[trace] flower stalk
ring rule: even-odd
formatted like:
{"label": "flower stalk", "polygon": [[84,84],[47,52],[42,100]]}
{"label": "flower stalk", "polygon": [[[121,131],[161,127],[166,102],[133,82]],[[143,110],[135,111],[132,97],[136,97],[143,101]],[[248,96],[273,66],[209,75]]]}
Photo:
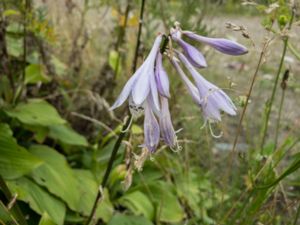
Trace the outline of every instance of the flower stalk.
{"label": "flower stalk", "polygon": [[[265,120],[263,124],[262,133],[262,138],[260,148],[261,153],[263,153],[263,149],[265,144],[266,138],[268,131],[268,125],[272,108],[276,93],[279,79],[283,66],[286,53],[288,45],[289,38],[289,34],[287,34],[287,35],[283,37],[283,42],[284,44],[281,58],[280,62],[275,79],[275,80],[271,95],[270,100],[267,104],[266,112],[266,116]],[[295,11],[294,7],[293,9],[292,7],[292,12],[288,27],[287,26],[287,31],[288,33],[291,29],[294,17]]]}
{"label": "flower stalk", "polygon": [[[115,144],[112,152],[103,178],[99,189],[90,214],[85,224],[85,225],[89,225],[94,217],[99,203],[102,197],[102,193],[101,190],[103,190],[107,184],[110,174],[111,173],[113,164],[119,149],[124,138],[126,133],[124,132],[120,132],[120,133],[117,140]],[[145,4],[145,0],[142,0],[140,11],[139,25],[137,39],[134,58],[133,63],[132,69],[133,73],[136,70],[138,54],[139,47],[141,42],[140,40],[143,21],[144,9]],[[130,125],[131,125],[132,115],[130,114],[127,118],[126,122],[125,123],[122,128],[122,131],[127,130],[128,130]]]}

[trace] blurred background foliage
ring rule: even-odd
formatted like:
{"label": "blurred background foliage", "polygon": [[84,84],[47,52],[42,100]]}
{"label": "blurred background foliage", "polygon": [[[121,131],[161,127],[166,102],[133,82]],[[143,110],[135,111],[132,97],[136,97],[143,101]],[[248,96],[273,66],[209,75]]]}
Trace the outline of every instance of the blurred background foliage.
{"label": "blurred background foliage", "polygon": [[[157,33],[167,31],[178,20],[184,29],[211,36],[222,36],[239,41],[250,49],[249,55],[234,58],[221,55],[203,46],[199,46],[209,61],[209,69],[203,72],[204,76],[227,90],[241,111],[245,103],[245,97],[260,54],[262,42],[270,36],[273,41],[266,53],[243,126],[236,152],[231,153],[232,146],[239,118],[224,118],[223,124],[213,129],[224,131],[223,137],[217,140],[212,138],[208,130],[200,130],[202,119],[198,110],[186,96],[186,92],[172,68],[165,63],[171,81],[171,112],[176,129],[184,128],[178,135],[183,150],[176,154],[162,145],[150,159],[144,159],[139,147],[143,139],[142,120],[135,122],[126,140],[122,144],[107,187],[102,191],[103,197],[95,214],[97,224],[121,225],[182,224],[266,224],[300,224],[300,178],[298,169],[300,165],[299,142],[300,114],[299,110],[300,82],[299,7],[295,15],[295,24],[290,34],[289,48],[284,63],[284,70],[290,71],[286,91],[279,88],[272,113],[267,143],[261,152],[259,145],[265,109],[278,66],[283,46],[281,39],[284,29],[291,17],[291,6],[289,1],[279,0],[242,1],[236,0],[192,0],[180,1],[176,0],[160,1],[148,0],[146,4],[138,66],[145,58]],[[58,224],[84,224],[91,210],[112,149],[126,113],[126,106],[113,112],[109,108],[125,82],[130,77],[139,20],[140,0],[0,0],[0,220],[0,224],[38,224],[43,225]],[[278,143],[274,139],[281,92],[286,92]],[[231,22],[245,28],[239,30],[227,29],[225,22]]]}

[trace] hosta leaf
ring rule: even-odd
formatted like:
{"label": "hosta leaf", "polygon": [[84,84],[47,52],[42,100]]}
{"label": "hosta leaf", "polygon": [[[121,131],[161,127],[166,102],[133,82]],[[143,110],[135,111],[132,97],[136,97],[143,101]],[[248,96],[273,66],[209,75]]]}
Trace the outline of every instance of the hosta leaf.
{"label": "hosta leaf", "polygon": [[47,213],[52,220],[58,225],[62,225],[64,220],[66,209],[64,203],[55,197],[50,194],[45,190],[29,179],[24,177],[12,181],[7,182],[8,186],[12,192],[18,194],[18,199],[29,203],[30,207],[36,212],[41,215]]}
{"label": "hosta leaf", "polygon": [[185,215],[183,210],[179,202],[179,201],[173,191],[173,189],[171,185],[165,182],[161,182],[157,181],[156,183],[151,183],[147,186],[149,187],[143,191],[146,195],[149,192],[146,190],[151,190],[151,196],[156,205],[157,213],[156,217],[161,221],[163,222],[172,223],[176,223],[180,222],[184,219]]}
{"label": "hosta leaf", "polygon": [[77,181],[72,170],[67,163],[63,155],[51,148],[43,145],[35,145],[30,147],[29,151],[34,155],[45,161],[45,163],[38,168],[32,171],[31,176],[37,183],[41,185],[46,187],[50,192],[64,200],[68,205],[71,209],[76,210],[79,201],[80,193],[77,187]]}
{"label": "hosta leaf", "polygon": [[[88,170],[74,170],[75,175],[78,181],[78,189],[80,193],[80,199],[78,205],[77,211],[83,214],[84,215],[88,216],[91,211],[94,201],[96,198],[98,190],[98,185],[92,173]],[[105,188],[104,192],[104,196],[103,199],[99,204],[97,208],[96,215],[95,213],[96,218],[101,218],[104,222],[108,222],[111,218],[113,213],[113,206],[111,202],[110,201],[108,192]]]}
{"label": "hosta leaf", "polygon": [[23,39],[21,38],[15,38],[8,35],[6,35],[7,50],[9,55],[11,56],[18,57],[22,56],[23,52]]}
{"label": "hosta leaf", "polygon": [[119,203],[124,206],[130,209],[135,215],[139,215],[141,214],[150,220],[152,220],[154,217],[154,207],[148,196],[139,191],[135,191],[125,195],[119,199]]}
{"label": "hosta leaf", "polygon": [[35,168],[36,168],[44,162],[35,156],[30,153],[24,148],[18,145],[15,139],[13,138],[11,130],[7,124],[0,124],[0,174],[6,179],[14,179],[28,173]]}
{"label": "hosta leaf", "polygon": [[48,214],[46,212],[44,213],[43,214],[39,222],[39,225],[56,225]]}
{"label": "hosta leaf", "polygon": [[115,214],[117,215],[114,215],[110,222],[109,221],[108,225],[153,225],[153,223],[145,218],[140,216],[135,216],[119,214]]}
{"label": "hosta leaf", "polygon": [[51,78],[47,76],[44,72],[43,66],[38,64],[31,64],[27,66],[25,70],[25,84],[34,84],[39,82],[46,83],[50,82],[51,80]]}
{"label": "hosta leaf", "polygon": [[15,108],[7,110],[5,110],[6,114],[11,117],[17,119],[23,123],[29,125],[33,125],[48,126],[58,124],[64,124],[66,121],[60,117],[60,116],[54,107],[47,102],[43,100],[39,99],[31,99],[26,103],[22,103],[18,104]]}
{"label": "hosta leaf", "polygon": [[49,133],[49,137],[58,140],[63,143],[65,144],[72,145],[84,146],[88,146],[88,143],[85,137],[79,134],[71,128],[65,125],[60,125],[54,125],[49,127],[50,131]]}

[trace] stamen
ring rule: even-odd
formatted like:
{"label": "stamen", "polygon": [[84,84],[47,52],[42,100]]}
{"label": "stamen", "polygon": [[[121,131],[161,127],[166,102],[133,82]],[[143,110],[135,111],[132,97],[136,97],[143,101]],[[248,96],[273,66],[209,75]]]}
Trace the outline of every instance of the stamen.
{"label": "stamen", "polygon": [[176,132],[175,130],[175,134],[176,134],[182,131],[184,129],[182,128],[178,129]]}
{"label": "stamen", "polygon": [[207,124],[207,120],[206,118],[203,124],[200,128],[201,129],[205,128]]}
{"label": "stamen", "polygon": [[121,133],[126,133],[130,128],[132,124],[133,120],[133,115],[130,119],[130,121],[128,125],[125,130],[121,130]]}
{"label": "stamen", "polygon": [[209,128],[211,135],[215,138],[221,138],[223,135],[223,131],[221,131],[219,135],[215,135],[213,131],[211,126],[211,122],[209,122]]}
{"label": "stamen", "polygon": [[[170,146],[170,149],[175,153],[177,153],[183,150],[183,148],[180,144],[179,146],[179,143],[177,139],[177,136],[175,136],[175,148]],[[177,131],[178,133],[181,129],[182,131],[182,128],[178,131]]]}

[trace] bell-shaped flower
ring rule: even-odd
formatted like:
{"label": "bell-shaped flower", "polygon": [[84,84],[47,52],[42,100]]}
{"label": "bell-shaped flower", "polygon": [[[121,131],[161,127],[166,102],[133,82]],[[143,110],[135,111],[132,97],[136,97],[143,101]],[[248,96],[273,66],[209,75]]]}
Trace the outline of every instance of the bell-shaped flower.
{"label": "bell-shaped flower", "polygon": [[169,108],[168,99],[162,96],[160,97],[161,101],[161,111],[159,117],[159,122],[161,134],[162,138],[167,145],[172,149],[174,149],[178,148],[176,133],[173,127],[170,113]]}
{"label": "bell-shaped flower", "polygon": [[157,55],[156,60],[155,73],[155,77],[157,88],[159,92],[159,94],[163,96],[168,98],[170,97],[169,86],[169,79],[167,74],[162,64],[162,54],[159,52]]}
{"label": "bell-shaped flower", "polygon": [[131,109],[142,107],[143,109],[143,104],[147,97],[151,94],[155,108],[159,111],[160,110],[158,94],[154,71],[155,60],[158,52],[159,52],[160,45],[162,40],[162,35],[158,35],[156,38],[151,50],[148,56],[144,62],[127,82],[123,89],[121,93],[111,108],[111,109],[115,109],[124,103],[129,96],[132,99],[131,104],[132,102]]}
{"label": "bell-shaped flower", "polygon": [[160,127],[158,122],[156,118],[152,109],[152,103],[150,103],[150,99],[149,97],[145,103],[145,108],[144,127],[144,145],[149,151],[153,153],[156,149],[159,143],[160,137]]}
{"label": "bell-shaped flower", "polygon": [[185,56],[181,52],[177,52],[179,58],[185,66],[192,76],[195,82],[198,92],[200,98],[199,102],[203,111],[205,121],[214,122],[221,121],[221,111],[223,111],[230,115],[236,115],[236,108],[231,100],[224,91],[219,88],[202,77]]}
{"label": "bell-shaped flower", "polygon": [[196,86],[191,82],[179,65],[175,58],[174,57],[170,59],[171,61],[171,62],[180,76],[186,87],[189,93],[192,97],[193,100],[197,105],[201,106],[201,99],[198,91]]}
{"label": "bell-shaped flower", "polygon": [[184,53],[188,59],[194,66],[199,68],[203,68],[207,67],[207,64],[205,59],[202,53],[197,49],[193,46],[182,40],[177,33],[180,31],[177,31],[172,34],[172,39],[179,44],[182,48],[184,52]]}
{"label": "bell-shaped flower", "polygon": [[222,38],[211,38],[202,36],[194,33],[190,31],[182,31],[182,34],[187,37],[191,39],[202,43],[207,44],[219,51],[225,54],[234,55],[242,55],[248,53],[248,51],[246,47],[234,41]]}

